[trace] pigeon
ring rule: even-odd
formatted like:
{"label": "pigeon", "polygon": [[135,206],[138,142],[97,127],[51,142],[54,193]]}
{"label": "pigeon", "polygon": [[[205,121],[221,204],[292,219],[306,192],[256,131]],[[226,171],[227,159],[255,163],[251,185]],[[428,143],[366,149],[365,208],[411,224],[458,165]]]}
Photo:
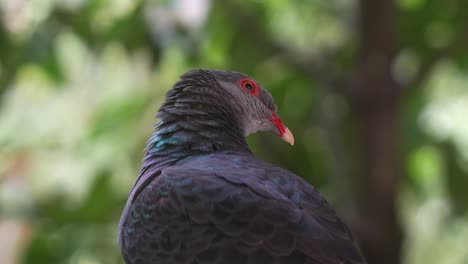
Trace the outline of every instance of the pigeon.
{"label": "pigeon", "polygon": [[145,155],[139,176],[131,192],[120,220],[118,240],[125,264],[304,264],[345,264],[366,263],[354,241],[348,228],[339,218],[334,210],[318,191],[304,180],[292,173],[257,158],[250,150],[245,137],[256,132],[271,131],[289,144],[294,145],[294,136],[277,114],[277,108],[270,93],[253,79],[241,73],[228,71],[197,69],[185,72],[168,93],[156,116],[159,120],[155,126],[155,131],[148,141]]}

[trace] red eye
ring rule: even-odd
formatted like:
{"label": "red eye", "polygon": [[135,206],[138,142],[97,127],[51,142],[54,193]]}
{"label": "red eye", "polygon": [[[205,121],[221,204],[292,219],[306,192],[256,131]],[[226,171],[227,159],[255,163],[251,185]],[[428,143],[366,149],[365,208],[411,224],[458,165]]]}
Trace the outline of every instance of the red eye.
{"label": "red eye", "polygon": [[259,94],[259,90],[257,84],[252,80],[248,78],[244,78],[246,79],[241,79],[239,82],[240,86],[249,93],[254,96],[258,96]]}

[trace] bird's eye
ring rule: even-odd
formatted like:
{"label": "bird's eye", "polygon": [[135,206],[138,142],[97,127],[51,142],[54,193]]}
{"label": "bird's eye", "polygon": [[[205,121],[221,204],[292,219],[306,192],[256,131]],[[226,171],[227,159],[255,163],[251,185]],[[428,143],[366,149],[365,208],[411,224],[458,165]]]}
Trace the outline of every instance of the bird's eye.
{"label": "bird's eye", "polygon": [[252,80],[248,78],[246,78],[239,81],[241,87],[249,93],[254,96],[258,96],[259,94],[259,90],[257,84]]}

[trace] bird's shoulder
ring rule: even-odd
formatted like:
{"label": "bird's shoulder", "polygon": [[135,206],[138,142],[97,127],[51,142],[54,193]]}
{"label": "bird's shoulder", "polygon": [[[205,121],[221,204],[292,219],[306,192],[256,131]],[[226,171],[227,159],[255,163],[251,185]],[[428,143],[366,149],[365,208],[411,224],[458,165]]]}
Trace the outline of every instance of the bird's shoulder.
{"label": "bird's shoulder", "polygon": [[309,207],[316,210],[323,209],[319,213],[327,215],[335,213],[324,197],[310,184],[302,178],[291,172],[259,159],[250,153],[238,152],[218,152],[212,154],[193,158],[180,165],[169,167],[163,170],[161,174],[175,178],[196,177],[203,178],[214,181],[221,181],[225,183],[244,186],[267,198],[286,199],[292,202],[299,207]]}
{"label": "bird's shoulder", "polygon": [[[313,250],[331,251],[323,255],[324,259],[330,257],[330,261],[344,258],[353,259],[348,263],[360,263],[361,258],[354,244],[352,234],[323,196],[312,186],[300,177],[288,171],[263,161],[251,154],[241,153],[222,152],[191,159],[183,164],[164,169],[161,174],[177,194],[186,206],[184,210],[196,220],[203,222],[208,221],[214,222],[228,234],[235,235],[242,230],[239,223],[256,221],[257,225],[248,224],[258,228],[272,225],[273,229],[281,230],[281,240],[287,241],[289,237],[293,237],[297,248],[309,255],[318,255]],[[345,256],[334,256],[338,246]],[[205,216],[206,208],[210,208],[211,216]],[[271,250],[275,251],[275,243],[271,242]],[[263,239],[260,235],[259,241]]]}
{"label": "bird's shoulder", "polygon": [[198,181],[200,188],[213,188],[217,185],[218,194],[222,196],[230,192],[228,189],[233,189],[238,187],[247,188],[257,195],[264,199],[284,202],[291,205],[295,209],[299,209],[309,216],[313,217],[317,222],[325,227],[332,232],[345,238],[352,237],[345,224],[341,222],[335,211],[323,196],[311,185],[300,177],[291,172],[259,159],[250,153],[226,152],[219,152],[212,154],[194,158],[180,165],[167,168],[162,171],[162,174],[171,179],[170,181],[188,185]]}

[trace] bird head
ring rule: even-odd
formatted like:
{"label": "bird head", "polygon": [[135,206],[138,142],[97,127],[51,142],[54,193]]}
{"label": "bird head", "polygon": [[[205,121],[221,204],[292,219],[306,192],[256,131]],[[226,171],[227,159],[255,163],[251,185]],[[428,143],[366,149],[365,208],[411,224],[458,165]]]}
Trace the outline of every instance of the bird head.
{"label": "bird head", "polygon": [[237,72],[214,70],[192,70],[183,75],[181,79],[197,80],[205,85],[205,92],[212,94],[214,98],[221,107],[233,112],[239,122],[243,135],[247,136],[253,133],[261,131],[269,131],[274,133],[288,143],[294,145],[294,138],[292,133],[284,124],[277,113],[277,108],[270,93],[266,90],[252,78]]}

